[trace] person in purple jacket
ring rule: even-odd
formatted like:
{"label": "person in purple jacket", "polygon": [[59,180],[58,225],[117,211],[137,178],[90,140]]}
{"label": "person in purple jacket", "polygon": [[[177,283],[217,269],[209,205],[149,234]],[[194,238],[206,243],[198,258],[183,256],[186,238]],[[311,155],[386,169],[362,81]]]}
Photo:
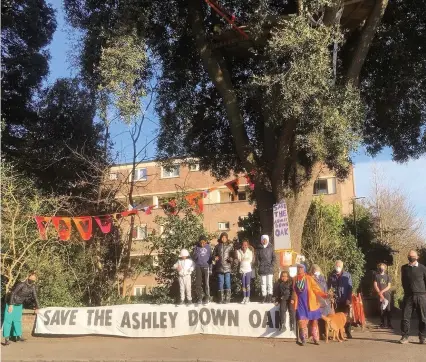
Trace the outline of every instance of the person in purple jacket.
{"label": "person in purple jacket", "polygon": [[[196,281],[195,282],[196,288],[197,304],[208,304],[210,300],[209,276],[210,272],[211,256],[212,252],[209,244],[206,237],[203,235],[199,237],[198,243],[195,247],[193,251],[193,259],[195,266]],[[203,288],[204,290],[204,300],[203,297]]]}

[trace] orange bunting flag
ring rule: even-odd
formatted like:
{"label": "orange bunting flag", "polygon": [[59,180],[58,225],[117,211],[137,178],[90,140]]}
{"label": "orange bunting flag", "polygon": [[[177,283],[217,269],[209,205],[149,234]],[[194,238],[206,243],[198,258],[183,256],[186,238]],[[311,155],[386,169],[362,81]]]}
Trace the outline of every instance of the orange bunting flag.
{"label": "orange bunting flag", "polygon": [[43,240],[47,240],[47,228],[48,224],[51,220],[51,217],[37,216],[35,216],[35,218],[38,228],[40,234],[40,238]]}
{"label": "orange bunting flag", "polygon": [[73,219],[74,223],[82,238],[82,239],[86,241],[91,239],[92,235],[92,217],[90,216],[83,216],[81,217],[74,217]]}
{"label": "orange bunting flag", "polygon": [[192,193],[184,197],[189,204],[191,206],[195,208],[195,206],[199,206],[198,207],[196,211],[198,213],[202,213],[203,211],[204,204],[203,201],[204,192],[195,192],[197,193]]}
{"label": "orange bunting flag", "polygon": [[110,215],[106,215],[102,216],[94,216],[94,218],[99,227],[104,234],[106,234],[110,232],[112,227],[112,216]]}
{"label": "orange bunting flag", "polygon": [[236,195],[238,195],[238,193],[239,179],[237,178],[233,180],[226,183],[225,184],[226,187],[228,187],[228,189]]}
{"label": "orange bunting flag", "polygon": [[52,217],[52,222],[54,225],[56,230],[57,230],[59,237],[60,240],[67,241],[70,239],[71,233],[71,218],[69,217]]}

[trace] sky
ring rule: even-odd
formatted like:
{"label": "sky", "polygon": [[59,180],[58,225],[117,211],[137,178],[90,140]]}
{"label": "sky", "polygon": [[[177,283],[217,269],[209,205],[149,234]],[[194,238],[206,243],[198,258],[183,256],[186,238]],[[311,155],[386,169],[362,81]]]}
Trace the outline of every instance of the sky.
{"label": "sky", "polygon": [[[406,195],[409,201],[413,205],[419,219],[426,225],[426,156],[416,160],[412,160],[404,164],[399,164],[392,161],[392,153],[388,148],[374,158],[367,155],[362,147],[353,157],[354,162],[356,197],[367,197],[371,195],[373,171],[378,170],[383,175],[388,186],[402,190]],[[47,0],[57,10],[57,29],[49,48],[51,57],[50,64],[50,73],[47,82],[52,83],[58,78],[75,76],[79,72],[74,65],[72,52],[69,50],[77,48],[79,33],[66,24],[61,0]],[[114,143],[114,152],[116,163],[130,162],[129,156],[131,149],[131,144],[129,134],[129,127],[117,122],[111,126],[111,138]],[[143,147],[155,136],[157,127],[155,116],[152,111],[148,113],[150,120],[145,123],[139,147]],[[147,157],[153,157],[155,153],[155,142],[147,146]]]}

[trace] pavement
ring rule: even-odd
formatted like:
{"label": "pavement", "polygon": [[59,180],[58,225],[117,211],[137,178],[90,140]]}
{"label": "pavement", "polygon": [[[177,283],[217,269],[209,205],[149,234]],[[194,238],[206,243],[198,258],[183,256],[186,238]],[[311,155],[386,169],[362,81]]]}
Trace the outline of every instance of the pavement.
{"label": "pavement", "polygon": [[[336,342],[322,343],[318,346],[310,343],[304,346],[297,345],[295,341],[260,338],[249,338],[200,335],[169,338],[126,338],[99,336],[63,337],[59,338],[45,337],[31,338],[24,342],[13,343],[7,347],[1,346],[2,361],[7,362],[27,361],[38,362],[81,362],[85,361],[98,362],[119,362],[123,361],[154,362],[187,362],[191,361],[204,362],[222,362],[239,361],[243,362],[308,361],[322,362],[339,361],[361,361],[365,362],[402,361],[425,361],[426,345],[418,344],[418,337],[412,336],[409,344],[401,345],[397,342],[400,338],[396,331],[380,330],[370,326],[364,331],[356,330],[353,334],[355,338],[342,343]],[[415,320],[412,329],[418,326]]]}

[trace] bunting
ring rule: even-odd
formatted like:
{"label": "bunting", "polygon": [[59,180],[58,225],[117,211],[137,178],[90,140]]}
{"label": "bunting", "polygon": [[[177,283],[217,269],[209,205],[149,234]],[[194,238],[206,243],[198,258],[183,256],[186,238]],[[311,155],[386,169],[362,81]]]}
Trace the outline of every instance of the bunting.
{"label": "bunting", "polygon": [[225,184],[226,187],[228,187],[228,189],[236,195],[238,195],[239,179],[240,178],[237,178],[233,180],[226,183]]}
{"label": "bunting", "polygon": [[112,225],[112,216],[110,215],[105,215],[101,216],[94,216],[94,218],[101,231],[105,234],[109,233],[111,231]]}
{"label": "bunting", "polygon": [[74,223],[82,238],[82,239],[86,241],[91,239],[92,235],[92,217],[90,216],[83,216],[81,217],[74,217],[73,220]]}
{"label": "bunting", "polygon": [[[158,206],[154,205],[142,207],[138,211],[138,208],[129,205],[129,210],[118,213],[94,216],[63,217],[57,216],[50,217],[46,216],[34,216],[39,232],[41,240],[47,240],[47,229],[50,222],[52,222],[58,234],[60,240],[67,241],[70,239],[72,230],[72,220],[82,239],[86,241],[91,239],[93,235],[93,218],[103,234],[111,233],[113,220],[119,220],[124,217],[136,215],[141,211],[148,215],[152,214],[152,210]],[[218,189],[216,186],[208,189],[191,193],[185,196],[186,201],[194,208],[196,213],[202,213],[204,210],[204,199],[211,192]],[[178,213],[176,199],[172,199],[161,206],[165,212],[174,215]],[[224,184],[229,188],[232,193],[238,194],[239,179],[237,178]],[[245,175],[247,182],[251,188],[254,187],[249,174]],[[251,175],[255,174],[252,171]]]}
{"label": "bunting", "polygon": [[47,240],[47,229],[48,225],[51,220],[51,217],[37,216],[35,218],[40,235],[40,238],[43,240]]}
{"label": "bunting", "polygon": [[59,237],[60,240],[67,241],[70,239],[71,233],[71,218],[69,217],[58,217],[54,216],[56,217],[52,217],[52,222],[56,229],[58,233]]}

